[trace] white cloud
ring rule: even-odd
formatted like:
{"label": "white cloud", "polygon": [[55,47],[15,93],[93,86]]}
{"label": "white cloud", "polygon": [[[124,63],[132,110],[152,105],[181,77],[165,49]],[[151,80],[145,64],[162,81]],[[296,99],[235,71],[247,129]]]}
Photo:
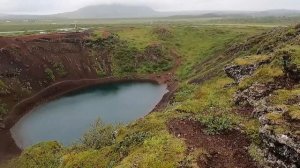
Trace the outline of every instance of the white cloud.
{"label": "white cloud", "polygon": [[144,5],[149,6],[157,10],[164,11],[189,10],[255,10],[278,9],[300,9],[300,0],[0,0],[0,13],[21,13],[44,14],[62,12],[68,11],[72,11],[77,9],[88,5],[101,4],[109,4],[114,3],[132,5]]}

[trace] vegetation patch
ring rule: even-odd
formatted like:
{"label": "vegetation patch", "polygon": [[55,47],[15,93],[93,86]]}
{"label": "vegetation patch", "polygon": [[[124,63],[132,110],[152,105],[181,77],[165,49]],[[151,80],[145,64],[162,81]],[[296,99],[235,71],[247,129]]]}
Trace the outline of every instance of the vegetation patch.
{"label": "vegetation patch", "polygon": [[269,102],[273,105],[282,104],[286,104],[290,103],[287,101],[291,100],[299,95],[300,95],[300,89],[296,89],[296,88],[292,90],[288,90],[284,89],[274,91],[274,92],[270,98],[269,97]]}
{"label": "vegetation patch", "polygon": [[0,102],[0,120],[4,118],[4,117],[7,113],[8,112],[7,105],[3,103]]}
{"label": "vegetation patch", "polygon": [[194,95],[194,91],[196,90],[197,86],[193,84],[189,84],[186,83],[182,84],[176,92],[174,97],[174,101],[177,102],[182,102],[193,97]]}
{"label": "vegetation patch", "polygon": [[3,81],[1,79],[0,82],[0,90],[3,89],[7,88],[7,87]]}
{"label": "vegetation patch", "polygon": [[252,143],[249,147],[249,153],[253,159],[257,162],[262,166],[265,166],[266,164],[264,158],[264,154],[263,152],[256,144]]}
{"label": "vegetation patch", "polygon": [[91,129],[85,133],[81,139],[80,140],[80,147],[82,147],[88,149],[93,149],[98,150],[104,147],[109,146],[110,146],[114,143],[116,136],[118,128],[119,127],[111,124],[105,124],[101,119],[97,119],[93,125],[92,123]]}
{"label": "vegetation patch", "polygon": [[135,150],[124,159],[117,167],[118,168],[129,167],[137,166],[135,167],[146,168],[150,167],[163,168],[170,168],[177,167],[179,163],[180,160],[183,160],[184,156],[185,147],[184,142],[171,136],[168,132],[161,132],[160,134],[152,137],[144,141],[143,145],[138,148]]}
{"label": "vegetation patch", "polygon": [[233,124],[232,119],[227,116],[222,114],[220,115],[209,115],[205,116],[205,115],[198,118],[199,121],[206,127],[206,131],[207,133],[212,135],[217,134],[221,134],[219,133],[225,132],[232,129],[233,128]]}
{"label": "vegetation patch", "polygon": [[23,151],[21,156],[16,159],[11,160],[8,165],[7,167],[10,168],[22,167],[31,168],[40,168],[59,167],[61,162],[60,158],[62,157],[63,153],[63,149],[61,145],[56,142],[42,142],[42,143],[35,145],[31,148],[27,149]]}
{"label": "vegetation patch", "polygon": [[154,36],[155,35],[156,35],[158,39],[163,40],[163,41],[168,40],[168,39],[173,37],[172,33],[170,29],[166,27],[164,27],[160,26],[162,27],[157,27],[153,29]]}
{"label": "vegetation patch", "polygon": [[[173,64],[172,57],[173,50],[181,57],[182,63],[178,69],[177,74],[180,87],[176,92],[172,103],[165,109],[158,113],[152,113],[140,119],[125,126],[117,126],[97,121],[92,127],[80,140],[76,145],[69,147],[63,147],[51,143],[34,146],[28,149],[11,163],[12,167],[25,167],[31,165],[35,167],[103,167],[157,167],[170,168],[188,165],[196,167],[198,159],[206,155],[206,151],[199,149],[188,151],[184,140],[171,135],[167,126],[170,120],[181,117],[189,117],[202,123],[208,134],[220,134],[232,129],[237,125],[243,123],[250,135],[257,136],[257,123],[236,115],[231,111],[234,106],[231,97],[238,88],[232,85],[233,79],[224,78],[223,65],[237,56],[227,56],[220,54],[233,40],[238,41],[248,35],[256,33],[256,29],[224,27],[206,26],[171,26],[166,29],[143,26],[128,27],[124,25],[124,27],[118,28],[111,26],[104,31],[100,31],[86,44],[91,51],[90,58],[94,68],[99,76],[122,76],[130,74],[144,74],[161,72],[171,69]],[[48,79],[54,81],[56,77],[65,76],[65,67],[58,63],[50,68],[44,69]],[[212,74],[216,75],[206,79],[200,85],[189,81],[195,77],[201,77]],[[27,150],[30,156],[38,155],[36,161],[28,159]],[[263,59],[256,57],[257,60]]]}
{"label": "vegetation patch", "polygon": [[270,112],[272,113],[268,113],[266,116],[266,117],[272,124],[277,125],[283,124],[285,122],[282,114],[280,113],[274,112]]}
{"label": "vegetation patch", "polygon": [[57,73],[59,77],[64,77],[68,74],[65,69],[64,65],[61,63],[54,63],[53,67],[55,71],[56,75]]}
{"label": "vegetation patch", "polygon": [[284,73],[281,67],[277,65],[265,65],[263,66],[257,70],[255,72],[252,76],[244,79],[240,82],[239,87],[240,89],[244,89],[251,86],[252,84],[257,83],[261,83],[265,84],[270,83],[274,83],[276,79],[276,78],[284,76]]}
{"label": "vegetation patch", "polygon": [[249,56],[238,58],[234,60],[234,64],[245,66],[243,65],[254,65],[258,63],[264,62],[270,60],[270,56],[266,55],[253,55]]}
{"label": "vegetation patch", "polygon": [[56,78],[55,77],[54,73],[50,68],[46,68],[45,71],[44,71],[49,81],[50,80],[51,81],[55,81]]}

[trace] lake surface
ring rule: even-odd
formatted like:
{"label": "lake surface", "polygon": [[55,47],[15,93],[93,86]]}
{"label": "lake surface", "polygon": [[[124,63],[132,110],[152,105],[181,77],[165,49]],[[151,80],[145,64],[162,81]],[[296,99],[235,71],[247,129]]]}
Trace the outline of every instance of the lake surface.
{"label": "lake surface", "polygon": [[100,117],[105,123],[128,123],[144,116],[150,112],[162,98],[164,94],[168,92],[166,85],[160,85],[149,83],[123,83],[121,84],[116,84],[104,85],[90,88],[71,93],[63,97],[40,106],[36,108],[31,112],[22,117],[11,130],[12,135],[17,145],[22,149],[40,142],[43,141],[55,140],[65,145],[70,145],[78,140],[90,127],[93,122]]}

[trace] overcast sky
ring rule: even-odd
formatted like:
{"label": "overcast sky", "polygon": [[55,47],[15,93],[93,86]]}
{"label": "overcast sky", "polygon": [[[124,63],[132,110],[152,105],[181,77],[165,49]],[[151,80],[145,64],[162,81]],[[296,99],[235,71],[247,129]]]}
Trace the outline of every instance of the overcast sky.
{"label": "overcast sky", "polygon": [[25,14],[46,14],[63,12],[75,10],[85,6],[99,4],[114,4],[139,5],[143,5],[151,7],[156,10],[163,11],[195,10],[252,10],[281,9],[296,9],[300,10],[300,0],[0,0],[0,13]]}

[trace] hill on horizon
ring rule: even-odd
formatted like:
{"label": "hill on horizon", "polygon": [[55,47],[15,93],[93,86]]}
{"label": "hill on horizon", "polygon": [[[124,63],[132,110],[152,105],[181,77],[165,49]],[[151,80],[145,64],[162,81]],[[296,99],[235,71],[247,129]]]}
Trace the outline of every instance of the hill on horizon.
{"label": "hill on horizon", "polygon": [[115,5],[97,5],[84,7],[77,10],[73,12],[69,12],[52,15],[52,16],[66,18],[77,18],[81,19],[90,18],[135,18],[152,17],[156,17],[160,15],[160,12],[158,12],[149,7],[145,6],[132,6],[113,4]]}
{"label": "hill on horizon", "polygon": [[88,6],[84,7],[72,12],[68,12],[49,15],[12,15],[0,14],[0,19],[100,19],[135,18],[141,18],[160,17],[183,18],[198,18],[196,17],[203,18],[219,17],[224,18],[238,18],[261,17],[291,17],[300,16],[300,10],[277,9],[262,11],[218,11],[210,10],[202,11],[198,10],[192,11],[183,11],[163,12],[157,11],[149,7],[145,6],[132,6],[117,4],[113,4],[111,5],[98,5]]}

